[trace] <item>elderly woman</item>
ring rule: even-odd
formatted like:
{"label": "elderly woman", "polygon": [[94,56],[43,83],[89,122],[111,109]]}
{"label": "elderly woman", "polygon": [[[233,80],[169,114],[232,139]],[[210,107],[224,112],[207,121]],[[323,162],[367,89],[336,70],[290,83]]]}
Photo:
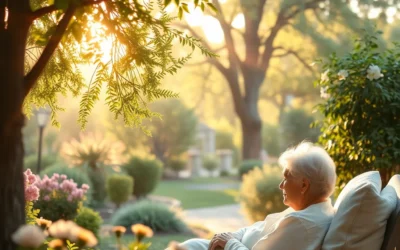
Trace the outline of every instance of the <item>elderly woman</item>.
{"label": "elderly woman", "polygon": [[310,250],[321,249],[323,239],[328,229],[334,214],[334,211],[329,198],[334,189],[336,179],[335,166],[333,161],[324,149],[309,143],[305,142],[283,153],[279,159],[279,163],[283,170],[283,179],[279,186],[283,194],[283,203],[290,207],[282,212],[268,215],[264,221],[260,221],[248,227],[242,228],[235,232],[231,232],[216,234],[211,240],[193,239],[183,242],[180,246],[189,250],[212,250],[216,249],[235,250],[286,250],[295,249],[300,250],[305,249]]}

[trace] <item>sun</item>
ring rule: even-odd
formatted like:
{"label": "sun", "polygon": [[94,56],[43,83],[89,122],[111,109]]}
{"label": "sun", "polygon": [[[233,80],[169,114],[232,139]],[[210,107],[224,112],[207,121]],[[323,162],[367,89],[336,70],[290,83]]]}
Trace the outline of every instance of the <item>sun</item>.
{"label": "sun", "polygon": [[203,31],[206,36],[207,40],[211,42],[211,43],[220,44],[224,42],[224,34],[220,24],[218,20],[215,18],[211,16],[204,16],[201,27]]}
{"label": "sun", "polygon": [[103,63],[107,63],[111,60],[111,56],[113,47],[113,43],[112,39],[108,36],[107,35],[107,28],[102,24],[98,22],[89,22],[88,24],[90,36],[92,38],[89,40],[85,41],[84,47],[88,47],[95,45],[99,48],[97,52],[102,55],[101,56],[101,62]]}

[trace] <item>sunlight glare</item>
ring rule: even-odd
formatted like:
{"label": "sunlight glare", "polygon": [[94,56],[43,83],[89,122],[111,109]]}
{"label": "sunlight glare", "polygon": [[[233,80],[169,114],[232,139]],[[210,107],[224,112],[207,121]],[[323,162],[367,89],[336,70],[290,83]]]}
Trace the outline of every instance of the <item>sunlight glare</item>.
{"label": "sunlight glare", "polygon": [[368,14],[368,18],[370,19],[374,19],[378,17],[382,11],[382,9],[380,8],[371,8]]}
{"label": "sunlight glare", "polygon": [[176,8],[174,4],[170,4],[164,9],[167,13],[171,13],[174,12]]}
{"label": "sunlight glare", "polygon": [[243,29],[245,26],[245,21],[243,13],[238,13],[240,14],[236,15],[231,24],[232,26],[233,27],[237,29]]}
{"label": "sunlight glare", "polygon": [[89,26],[90,26],[90,32],[93,39],[92,41],[88,41],[89,43],[93,42],[94,43],[98,43],[100,48],[100,50],[102,53],[101,62],[105,63],[109,62],[111,59],[112,43],[111,39],[106,37],[106,32],[107,28],[100,23],[96,22],[92,22]]}
{"label": "sunlight glare", "polygon": [[204,17],[204,15],[201,9],[199,8],[195,8],[193,3],[189,3],[188,5],[189,11],[191,13],[185,13],[184,15],[186,20],[189,25],[193,27],[200,26],[202,25]]}
{"label": "sunlight glare", "polygon": [[223,31],[220,24],[218,20],[211,16],[205,16],[203,19],[203,23],[202,28],[204,33],[205,33],[207,40],[208,40],[213,43],[219,44],[224,42],[224,36]]}

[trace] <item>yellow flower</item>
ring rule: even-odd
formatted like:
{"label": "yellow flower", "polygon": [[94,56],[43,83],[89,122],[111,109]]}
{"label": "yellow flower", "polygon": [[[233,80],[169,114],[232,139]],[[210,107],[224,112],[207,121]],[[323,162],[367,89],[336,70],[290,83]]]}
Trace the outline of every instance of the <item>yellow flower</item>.
{"label": "yellow flower", "polygon": [[144,238],[142,237],[147,237],[149,238],[153,236],[153,232],[151,228],[142,224],[135,224],[131,226],[131,228],[132,232],[136,235],[138,242],[142,242],[140,241]]}
{"label": "yellow flower", "polygon": [[37,225],[41,227],[43,230],[47,228],[49,228],[52,223],[52,221],[44,219],[42,217],[37,219],[36,220]]}
{"label": "yellow flower", "polygon": [[48,243],[48,247],[53,249],[56,250],[62,250],[64,246],[64,244],[62,240],[58,239],[55,239],[53,240]]}
{"label": "yellow flower", "polygon": [[184,247],[179,245],[179,242],[173,241],[171,241],[168,246],[168,250],[186,250],[188,249]]}
{"label": "yellow flower", "polygon": [[121,237],[126,231],[126,228],[122,226],[115,226],[112,228],[112,232],[114,232],[117,238]]}
{"label": "yellow flower", "polygon": [[76,235],[77,240],[79,245],[84,246],[92,247],[96,246],[98,242],[97,239],[94,234],[90,231],[80,227]]}

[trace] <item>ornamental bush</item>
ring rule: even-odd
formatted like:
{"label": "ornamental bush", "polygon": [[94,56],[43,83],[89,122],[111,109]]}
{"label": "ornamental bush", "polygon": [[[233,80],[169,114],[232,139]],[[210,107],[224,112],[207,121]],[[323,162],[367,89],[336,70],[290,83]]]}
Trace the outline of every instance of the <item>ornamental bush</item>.
{"label": "ornamental bush", "polygon": [[[38,160],[38,156],[35,154],[30,154],[32,155],[25,156],[24,159],[24,169],[30,169],[34,171],[34,173],[37,169]],[[56,163],[58,159],[57,155],[53,154],[46,154],[41,157],[41,171],[51,166]]]}
{"label": "ornamental bush", "polygon": [[40,189],[40,197],[34,204],[34,208],[40,210],[39,215],[37,216],[53,221],[60,220],[58,219],[70,220],[74,219],[85,198],[85,194],[89,188],[88,184],[83,184],[80,189],[77,184],[71,179],[67,179],[66,175],[53,174],[53,175],[50,179],[46,174],[41,180],[39,177],[35,185]]}
{"label": "ornamental bush", "polygon": [[203,168],[207,170],[210,174],[218,168],[219,164],[219,158],[218,160],[217,156],[209,154],[205,154],[207,155],[204,155],[202,161],[203,159]]}
{"label": "ornamental bush", "polygon": [[181,171],[185,169],[187,164],[185,160],[178,158],[173,158],[167,161],[169,162],[167,164],[168,168],[175,172],[177,174]]}
{"label": "ornamental bush", "polygon": [[282,179],[282,172],[279,167],[265,166],[262,168],[255,168],[243,176],[243,181],[240,189],[239,200],[242,208],[247,218],[252,222],[264,220],[267,215],[269,214],[283,211],[286,207],[283,203],[282,191],[279,189],[279,185]]}
{"label": "ornamental bush", "polygon": [[102,225],[103,221],[99,213],[90,208],[86,207],[81,207],[83,208],[80,208],[77,215],[75,219],[76,224],[92,232],[98,239],[99,237],[99,233],[101,225]]}
{"label": "ornamental bush", "polygon": [[384,50],[378,46],[376,35],[367,35],[356,41],[353,51],[342,57],[338,57],[334,53],[323,65],[323,73],[320,80],[321,92],[324,102],[319,105],[319,109],[325,117],[321,122],[323,132],[319,140],[325,147],[336,163],[337,169],[339,190],[351,179],[358,174],[371,170],[380,170],[384,185],[394,173],[399,170],[400,154],[400,63],[400,45],[395,43],[392,48]]}
{"label": "ornamental bush", "polygon": [[133,185],[134,181],[132,177],[131,176],[114,174],[108,177],[106,187],[109,199],[116,204],[117,208],[118,207],[123,203],[129,200],[130,196],[132,195],[133,189]]}
{"label": "ornamental bush", "polygon": [[143,224],[151,228],[154,232],[159,233],[168,233],[177,232],[179,233],[187,231],[187,227],[183,221],[178,217],[176,213],[163,204],[144,200],[137,203],[133,204],[126,205],[122,207],[113,214],[111,221],[113,225],[123,226],[127,228],[134,224]]}
{"label": "ornamental bush", "polygon": [[162,174],[162,164],[159,160],[144,159],[137,157],[133,157],[128,163],[123,166],[126,173],[132,177],[134,181],[133,194],[137,197],[144,197],[153,191],[159,182],[161,178]]}
{"label": "ornamental bush", "polygon": [[256,159],[250,159],[248,160],[243,160],[240,166],[239,167],[239,173],[240,177],[241,177],[253,169],[259,167],[257,168],[262,168],[263,164],[264,163],[260,160]]}

